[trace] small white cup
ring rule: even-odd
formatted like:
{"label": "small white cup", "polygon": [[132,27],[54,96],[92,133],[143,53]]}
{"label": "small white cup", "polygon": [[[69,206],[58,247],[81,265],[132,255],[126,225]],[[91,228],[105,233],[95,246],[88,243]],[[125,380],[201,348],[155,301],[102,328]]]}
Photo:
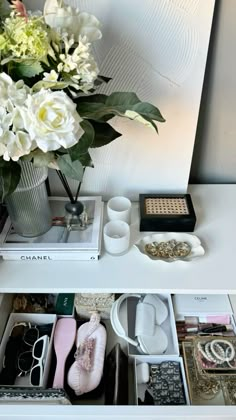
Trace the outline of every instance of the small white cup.
{"label": "small white cup", "polygon": [[107,223],[104,227],[103,233],[105,250],[110,254],[115,255],[121,255],[125,254],[129,247],[130,239],[130,229],[129,225],[125,222],[118,220],[116,221],[111,221]]}
{"label": "small white cup", "polygon": [[111,221],[120,220],[130,224],[131,220],[131,201],[127,198],[122,196],[118,196],[110,199],[107,204],[107,211],[108,219]]}

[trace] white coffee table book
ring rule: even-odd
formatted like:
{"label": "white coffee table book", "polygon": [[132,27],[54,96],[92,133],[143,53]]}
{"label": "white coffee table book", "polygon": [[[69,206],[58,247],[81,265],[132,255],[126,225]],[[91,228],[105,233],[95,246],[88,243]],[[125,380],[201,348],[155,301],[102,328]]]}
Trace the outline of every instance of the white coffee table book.
{"label": "white coffee table book", "polygon": [[7,220],[0,236],[0,254],[4,260],[12,260],[35,261],[39,260],[43,261],[48,260],[86,260],[93,261],[99,258],[101,251],[101,244],[103,216],[103,204],[101,196],[92,196],[90,197],[81,197],[80,200],[85,206],[88,217],[88,227],[84,230],[69,230],[66,225],[64,220],[65,212],[65,204],[69,199],[62,197],[50,197],[49,199],[52,212],[52,226],[50,230],[44,234],[40,236],[32,238],[27,238],[16,234],[9,218]]}

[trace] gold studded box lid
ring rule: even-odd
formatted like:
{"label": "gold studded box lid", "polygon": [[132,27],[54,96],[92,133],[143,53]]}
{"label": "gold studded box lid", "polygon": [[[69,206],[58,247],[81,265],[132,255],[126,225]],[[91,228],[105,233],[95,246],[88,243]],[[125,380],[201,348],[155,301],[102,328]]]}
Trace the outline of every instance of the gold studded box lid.
{"label": "gold studded box lid", "polygon": [[140,231],[165,231],[186,232],[190,232],[194,231],[196,221],[196,217],[190,194],[139,194],[140,214]]}

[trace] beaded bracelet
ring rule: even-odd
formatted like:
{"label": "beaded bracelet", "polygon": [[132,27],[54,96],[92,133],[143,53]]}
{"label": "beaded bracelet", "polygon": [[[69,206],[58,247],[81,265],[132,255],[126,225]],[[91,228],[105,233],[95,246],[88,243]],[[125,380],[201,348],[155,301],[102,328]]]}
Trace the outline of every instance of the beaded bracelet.
{"label": "beaded bracelet", "polygon": [[[234,359],[235,355],[235,350],[231,342],[228,341],[223,339],[216,339],[205,343],[204,349],[201,343],[198,343],[198,349],[199,351],[206,360],[217,365],[220,365],[224,363],[228,363]],[[226,345],[226,348],[224,349],[223,345]]]}

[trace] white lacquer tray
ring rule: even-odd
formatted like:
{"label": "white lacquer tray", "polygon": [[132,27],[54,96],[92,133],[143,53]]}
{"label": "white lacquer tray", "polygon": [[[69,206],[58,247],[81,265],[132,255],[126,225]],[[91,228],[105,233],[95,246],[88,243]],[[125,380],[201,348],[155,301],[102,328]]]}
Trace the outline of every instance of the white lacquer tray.
{"label": "white lacquer tray", "polygon": [[[146,255],[149,259],[167,262],[186,261],[191,261],[196,258],[204,255],[205,252],[200,240],[197,236],[191,234],[185,233],[168,232],[166,233],[162,233],[152,234],[144,237],[137,242],[135,246],[142,254]],[[174,240],[178,242],[186,242],[190,246],[191,250],[189,254],[185,257],[166,258],[157,256],[153,256],[146,251],[145,246],[154,242],[158,243],[172,241],[170,240]]]}

